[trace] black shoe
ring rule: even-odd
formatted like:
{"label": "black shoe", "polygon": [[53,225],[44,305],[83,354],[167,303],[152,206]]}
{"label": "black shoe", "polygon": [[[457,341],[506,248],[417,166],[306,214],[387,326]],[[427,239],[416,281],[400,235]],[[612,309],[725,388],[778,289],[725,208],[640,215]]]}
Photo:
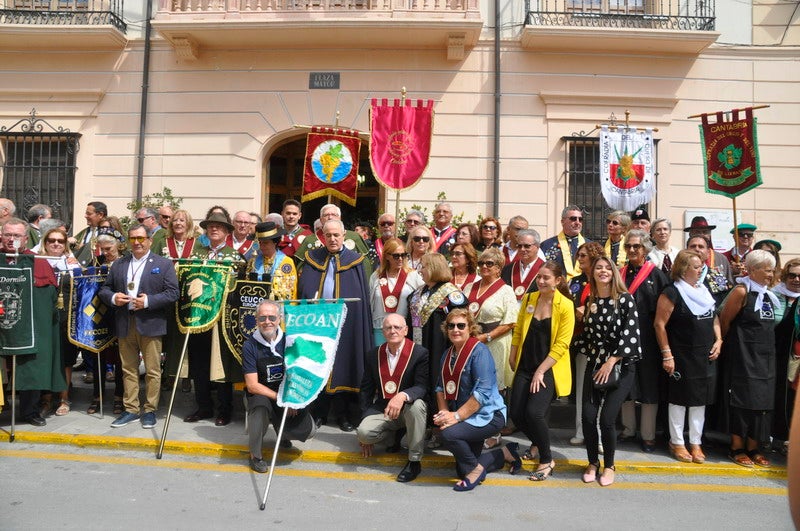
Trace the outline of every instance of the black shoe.
{"label": "black shoe", "polygon": [[184,422],[191,423],[197,422],[201,420],[212,418],[213,414],[209,411],[198,410],[184,418]]}
{"label": "black shoe", "polygon": [[293,445],[291,441],[287,439],[283,439],[280,443],[280,447],[284,449],[290,449],[294,446]]}
{"label": "black shoe", "polygon": [[26,416],[23,420],[28,423],[32,425],[37,427],[41,427],[46,425],[46,420],[38,413],[33,413],[33,414]]}
{"label": "black shoe", "polygon": [[655,450],[656,446],[656,442],[653,440],[643,440],[641,444],[641,448],[644,453],[653,453]]}
{"label": "black shoe", "polygon": [[338,421],[338,425],[341,431],[347,432],[351,432],[354,431],[355,427],[346,419],[341,419]]}
{"label": "black shoe", "polygon": [[327,419],[322,417],[319,417],[314,420],[315,423],[317,428],[318,429],[324,425],[328,424],[327,423]]}
{"label": "black shoe", "polygon": [[408,461],[405,466],[397,476],[396,481],[401,482],[410,482],[417,478],[421,471],[421,463],[417,461]]}
{"label": "black shoe", "polygon": [[228,425],[231,421],[231,419],[230,415],[222,414],[221,414],[216,418],[215,422],[215,426],[224,426]]}
{"label": "black shoe", "polygon": [[269,465],[263,459],[259,458],[250,457],[250,468],[254,471],[258,473],[265,473],[269,470]]}

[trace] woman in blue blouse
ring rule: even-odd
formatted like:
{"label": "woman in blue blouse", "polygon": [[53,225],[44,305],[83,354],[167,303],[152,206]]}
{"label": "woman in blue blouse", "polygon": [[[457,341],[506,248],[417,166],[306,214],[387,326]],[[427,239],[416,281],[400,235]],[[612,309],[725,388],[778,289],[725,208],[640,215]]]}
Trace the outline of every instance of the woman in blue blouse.
{"label": "woman in blue blouse", "polygon": [[515,474],[521,470],[522,464],[517,451],[519,443],[510,443],[503,447],[482,453],[483,443],[486,438],[500,431],[506,421],[506,407],[498,389],[494,362],[488,348],[475,337],[481,331],[467,309],[455,309],[448,314],[443,329],[452,344],[443,355],[436,393],[438,411],[433,417],[434,423],[441,428],[441,438],[456,460],[456,471],[461,480],[453,488],[457,491],[467,491],[473,489],[484,480],[487,473],[503,468],[506,462],[510,463],[510,473]]}

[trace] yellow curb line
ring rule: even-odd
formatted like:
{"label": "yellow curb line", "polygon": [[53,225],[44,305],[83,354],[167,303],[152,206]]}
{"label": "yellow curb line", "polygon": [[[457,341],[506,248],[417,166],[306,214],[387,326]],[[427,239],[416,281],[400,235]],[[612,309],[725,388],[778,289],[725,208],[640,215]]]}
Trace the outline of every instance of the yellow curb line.
{"label": "yellow curb line", "polygon": [[[786,468],[781,466],[747,468],[731,463],[702,464],[666,463],[644,461],[617,461],[619,472],[645,474],[744,477],[759,477],[775,479],[787,479]],[[17,441],[40,444],[71,445],[79,447],[101,447],[107,449],[157,450],[160,440],[130,437],[30,432],[23,431],[15,433]],[[285,460],[346,465],[364,465],[377,464],[381,466],[399,467],[406,463],[405,454],[375,456],[371,458],[363,458],[358,452],[343,452],[295,449],[279,450],[279,455]],[[164,454],[176,453],[219,457],[240,458],[249,456],[248,446],[184,441],[165,441]],[[454,466],[452,456],[424,456],[425,466],[435,468],[446,468]],[[555,460],[561,470],[583,471],[587,461],[578,459]],[[528,469],[533,470],[532,463],[527,463]]]}
{"label": "yellow curb line", "polygon": [[[25,450],[8,450],[0,449],[0,456],[28,459],[41,459],[121,465],[128,465],[193,470],[240,473],[252,473],[246,464],[202,463],[183,461],[158,460],[115,456],[102,456],[87,454],[57,454]],[[705,484],[662,484],[642,482],[628,482],[623,480],[614,483],[610,489],[633,490],[699,492],[708,492],[753,495],[786,496],[786,488],[776,487],[736,486]],[[280,467],[275,470],[275,476],[298,477],[306,477],[323,479],[394,482],[395,477],[394,473],[366,472],[332,472],[313,470],[303,470]],[[484,485],[493,486],[543,488],[600,488],[595,484],[584,484],[576,480],[559,480],[552,478],[545,482],[534,483],[526,480],[526,474],[515,478],[504,478],[502,474],[493,474],[485,480]],[[450,485],[455,483],[455,479],[439,477],[420,476],[415,483]]]}

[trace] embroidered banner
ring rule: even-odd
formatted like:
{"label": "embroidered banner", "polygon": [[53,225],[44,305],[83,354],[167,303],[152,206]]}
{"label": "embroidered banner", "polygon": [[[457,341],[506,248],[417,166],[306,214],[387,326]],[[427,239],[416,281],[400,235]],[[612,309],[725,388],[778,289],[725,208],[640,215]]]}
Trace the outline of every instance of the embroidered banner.
{"label": "embroidered banner", "polygon": [[381,100],[379,104],[377,99],[372,99],[370,114],[370,161],[374,176],[385,187],[399,191],[412,187],[417,183],[428,166],[432,136],[433,116],[433,100],[417,100],[416,106],[412,106],[412,100],[406,100],[404,107],[397,98],[390,107],[387,99]]}
{"label": "embroidered banner", "polygon": [[632,128],[620,128],[612,132],[605,124],[601,129],[600,138],[600,168],[601,190],[606,203],[613,209],[632,211],[640,205],[651,201],[655,193],[654,179],[655,169],[654,148],[652,130],[638,131]]}
{"label": "embroidered banner", "polygon": [[[14,264],[0,266],[0,355],[17,355],[37,353],[36,334],[34,327],[33,302],[33,256],[23,255],[16,255]],[[5,255],[9,257],[14,255]]]}
{"label": "embroidered banner", "polygon": [[228,290],[228,284],[231,267],[225,264],[204,264],[202,260],[180,262],[176,268],[180,292],[178,303],[176,307],[176,317],[179,330],[182,334],[203,332],[211,328],[220,316],[222,307]]}
{"label": "embroidered banner", "polygon": [[267,282],[247,280],[237,280],[233,288],[227,296],[221,313],[223,337],[228,347],[240,364],[242,348],[245,341],[257,329],[256,318],[256,310],[259,303],[263,300],[270,298],[271,283]]}
{"label": "embroidered banner", "polygon": [[113,312],[99,299],[98,294],[107,277],[107,269],[88,268],[83,275],[79,269],[75,269],[71,281],[67,328],[69,341],[76,346],[94,353],[98,353],[110,346],[116,339],[113,327]]}
{"label": "embroidered banner", "polygon": [[331,372],[342,329],[347,315],[347,308],[343,302],[290,305],[284,305],[284,317],[286,325],[286,345],[284,356],[286,371],[278,393],[278,405],[282,407],[302,408],[311,403],[324,388]]}
{"label": "embroidered banner", "polygon": [[328,195],[337,197],[355,207],[356,201],[359,158],[361,142],[358,131],[318,127],[313,127],[311,132],[307,135],[307,144],[305,156],[302,201],[304,202]]}
{"label": "embroidered banner", "polygon": [[745,119],[739,119],[740,109],[732,109],[732,121],[725,121],[723,112],[716,112],[716,123],[709,123],[707,114],[701,114],[702,124],[700,125],[701,143],[703,155],[706,192],[722,195],[733,198],[762,184],[756,127],[758,121],[753,117],[752,108],[745,108]]}

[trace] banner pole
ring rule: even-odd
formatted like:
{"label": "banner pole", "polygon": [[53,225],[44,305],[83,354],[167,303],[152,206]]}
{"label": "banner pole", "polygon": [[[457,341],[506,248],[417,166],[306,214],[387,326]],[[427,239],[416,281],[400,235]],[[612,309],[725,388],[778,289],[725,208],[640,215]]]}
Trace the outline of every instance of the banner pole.
{"label": "banner pole", "polygon": [[14,442],[15,438],[16,405],[16,356],[12,356],[12,377],[11,388],[12,392],[11,397],[12,408],[11,417],[12,415],[11,423],[11,427],[9,439],[9,442]]}
{"label": "banner pole", "polygon": [[100,413],[100,418],[103,419],[104,417],[103,403],[104,385],[104,372],[101,368],[101,359],[100,352],[96,352],[96,365],[98,374],[98,378],[103,379],[98,382],[99,395],[100,407],[99,409]]}
{"label": "banner pole", "polygon": [[166,417],[164,427],[158,451],[156,455],[157,459],[162,459],[163,451],[168,430],[175,397],[185,356],[187,350],[190,333],[187,333],[185,338],[174,381],[170,400]]}
{"label": "banner pole", "polygon": [[739,238],[738,230],[737,215],[736,196],[732,197],[733,211],[734,237],[733,249],[731,254],[733,259],[736,263],[740,262],[739,256],[738,245],[738,236]]}
{"label": "banner pole", "polygon": [[399,234],[398,230],[400,221],[399,218],[399,208],[400,190],[396,189],[395,199],[396,203],[395,208],[395,235],[398,236]]}
{"label": "banner pole", "polygon": [[269,493],[275,465],[280,445],[289,408],[284,406],[283,413],[276,439],[271,462],[266,486],[260,507],[260,510],[265,510],[267,498]]}

